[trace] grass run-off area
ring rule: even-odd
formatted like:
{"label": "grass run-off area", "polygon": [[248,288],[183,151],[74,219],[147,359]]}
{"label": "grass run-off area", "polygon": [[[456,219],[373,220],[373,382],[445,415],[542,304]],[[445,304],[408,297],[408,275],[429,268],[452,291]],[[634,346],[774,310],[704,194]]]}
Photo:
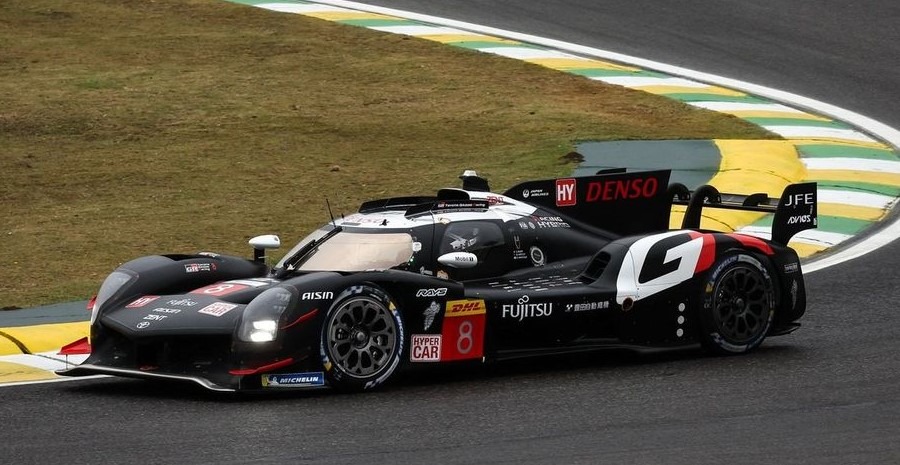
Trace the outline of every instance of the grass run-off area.
{"label": "grass run-off area", "polygon": [[498,191],[525,179],[569,174],[573,166],[563,158],[579,140],[766,137],[760,129],[740,121],[661,98],[516,61],[421,40],[213,0],[5,0],[0,3],[0,309],[90,298],[107,273],[126,260],[156,253],[211,251],[248,256],[247,238],[264,233],[280,233],[283,242],[291,244],[328,219],[324,198],[328,198],[335,212],[351,213],[365,199],[395,195],[429,194],[441,186],[456,186],[462,169],[477,169]]}

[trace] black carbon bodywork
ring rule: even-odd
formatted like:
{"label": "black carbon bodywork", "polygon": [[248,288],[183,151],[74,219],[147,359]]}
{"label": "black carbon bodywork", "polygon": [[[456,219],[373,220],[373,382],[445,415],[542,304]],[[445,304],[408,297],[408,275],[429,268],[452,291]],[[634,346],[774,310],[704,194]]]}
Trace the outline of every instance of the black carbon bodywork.
{"label": "black carbon bodywork", "polygon": [[[373,309],[373,316],[356,315],[361,323],[346,323],[361,347],[373,326],[363,328],[381,310],[390,333],[400,339],[387,349],[393,362],[375,377],[360,376],[353,389],[374,388],[399,369],[446,363],[477,362],[593,350],[606,347],[660,349],[711,343],[707,334],[713,288],[719,289],[719,273],[745,262],[742,273],[760,281],[775,309],[758,340],[746,345],[748,351],[766,336],[793,332],[806,308],[805,288],[797,252],[783,244],[753,237],[693,229],[667,230],[673,190],[666,190],[668,171],[604,175],[523,183],[502,195],[473,190],[444,189],[434,197],[402,197],[366,202],[357,214],[323,227],[319,236],[274,269],[254,260],[213,254],[148,256],[125,263],[107,280],[128,281],[95,307],[90,336],[91,354],[83,364],[60,373],[66,375],[107,374],[192,381],[214,390],[241,390],[268,387],[316,388],[346,383],[347,375],[335,370],[335,348],[325,335],[343,318],[353,320],[356,302]],[[307,271],[297,267],[336,234],[382,234],[388,232],[413,239],[410,258],[388,269],[365,271]],[[249,333],[272,324],[272,339],[253,339]],[[758,195],[741,208],[776,209],[762,204]],[[470,256],[476,266],[465,265]]]}

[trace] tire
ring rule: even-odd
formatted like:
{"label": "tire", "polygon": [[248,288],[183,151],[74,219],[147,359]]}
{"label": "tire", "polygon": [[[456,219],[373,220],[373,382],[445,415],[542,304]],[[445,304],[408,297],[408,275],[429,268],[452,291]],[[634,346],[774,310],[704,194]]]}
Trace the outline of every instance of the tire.
{"label": "tire", "polygon": [[708,350],[716,354],[739,354],[748,352],[759,346],[765,338],[771,326],[774,317],[775,305],[774,287],[770,274],[765,265],[754,256],[744,253],[734,253],[723,258],[714,265],[703,286],[702,297],[700,342]]}
{"label": "tire", "polygon": [[386,382],[397,368],[404,352],[405,335],[401,317],[395,306],[384,292],[372,286],[355,286],[340,294],[330,309],[323,323],[320,349],[325,375],[331,386],[341,391],[354,392],[372,389]]}

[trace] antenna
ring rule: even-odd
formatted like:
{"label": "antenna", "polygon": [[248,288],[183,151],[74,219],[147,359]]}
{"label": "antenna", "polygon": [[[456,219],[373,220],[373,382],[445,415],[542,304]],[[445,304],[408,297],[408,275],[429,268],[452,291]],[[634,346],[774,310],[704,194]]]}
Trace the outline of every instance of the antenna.
{"label": "antenna", "polygon": [[333,226],[336,227],[335,221],[329,201],[327,197],[325,197],[325,201],[327,209],[328,212]]}

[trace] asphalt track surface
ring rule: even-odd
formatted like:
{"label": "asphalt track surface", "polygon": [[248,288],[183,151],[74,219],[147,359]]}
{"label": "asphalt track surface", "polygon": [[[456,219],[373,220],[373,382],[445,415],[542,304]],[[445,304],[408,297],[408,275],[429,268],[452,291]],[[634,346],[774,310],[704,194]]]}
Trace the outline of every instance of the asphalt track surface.
{"label": "asphalt track surface", "polygon": [[[4,388],[0,393],[0,462],[5,463],[530,463],[805,464],[900,463],[900,334],[898,242],[865,257],[808,275],[809,309],[802,329],[793,335],[770,339],[752,356],[710,358],[695,352],[649,356],[609,353],[565,361],[559,359],[501,365],[472,373],[438,372],[425,379],[406,379],[376,393],[360,395],[306,394],[235,396],[211,395],[193,388],[119,379],[102,379]],[[829,102],[900,128],[894,106],[900,99],[900,33],[894,26],[900,17],[900,5],[886,0],[859,2],[801,0],[710,1],[474,0],[368,0],[378,4],[546,36],[741,79]]]}

